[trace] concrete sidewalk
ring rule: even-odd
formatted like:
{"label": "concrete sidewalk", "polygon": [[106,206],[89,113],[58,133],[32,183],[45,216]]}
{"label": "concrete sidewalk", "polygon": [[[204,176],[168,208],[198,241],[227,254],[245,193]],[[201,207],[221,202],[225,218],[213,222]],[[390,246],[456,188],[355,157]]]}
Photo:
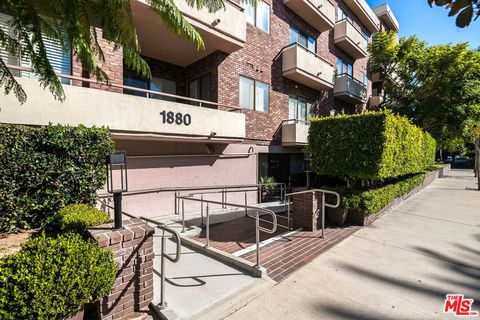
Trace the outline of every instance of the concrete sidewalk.
{"label": "concrete sidewalk", "polygon": [[446,178],[440,179],[369,226],[363,229],[319,257],[309,264],[228,317],[229,320],[277,319],[433,319],[456,318],[451,314],[442,313],[446,293],[460,293],[475,300],[474,310],[480,311],[480,191],[476,191],[476,183],[470,170],[453,170]]}

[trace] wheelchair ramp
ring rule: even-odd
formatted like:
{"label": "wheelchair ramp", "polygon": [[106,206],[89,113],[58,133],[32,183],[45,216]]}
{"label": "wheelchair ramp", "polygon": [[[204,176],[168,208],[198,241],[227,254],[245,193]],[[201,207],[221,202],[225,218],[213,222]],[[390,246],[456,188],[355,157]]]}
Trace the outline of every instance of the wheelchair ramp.
{"label": "wheelchair ramp", "polygon": [[[181,259],[176,264],[166,261],[165,272],[166,277],[165,300],[168,305],[166,309],[160,311],[159,315],[161,319],[218,319],[226,316],[247,303],[275,284],[272,280],[253,277],[228,265],[183,246],[182,247]],[[153,303],[157,304],[160,300],[160,257],[154,259],[154,298]],[[161,238],[157,237],[154,240],[154,252],[160,252]],[[175,250],[174,242],[167,240],[167,252],[173,254]]]}

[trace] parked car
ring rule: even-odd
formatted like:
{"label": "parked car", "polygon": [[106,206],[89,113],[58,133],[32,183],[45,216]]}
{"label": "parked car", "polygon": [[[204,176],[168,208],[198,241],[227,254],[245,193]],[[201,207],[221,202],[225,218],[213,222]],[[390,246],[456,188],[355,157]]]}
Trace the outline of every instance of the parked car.
{"label": "parked car", "polygon": [[465,157],[457,157],[453,159],[451,164],[452,168],[468,169],[472,169],[474,164],[473,160],[469,158]]}

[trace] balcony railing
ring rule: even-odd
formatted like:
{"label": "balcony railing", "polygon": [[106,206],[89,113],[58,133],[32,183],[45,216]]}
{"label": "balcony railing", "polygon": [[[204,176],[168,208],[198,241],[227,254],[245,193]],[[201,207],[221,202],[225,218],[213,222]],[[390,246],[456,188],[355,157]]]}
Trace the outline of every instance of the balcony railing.
{"label": "balcony railing", "polygon": [[374,13],[376,14],[378,18],[382,20],[389,29],[395,31],[399,31],[400,27],[399,23],[390,7],[387,2],[384,4],[379,6],[374,9]]}
{"label": "balcony railing", "polygon": [[366,102],[367,96],[367,89],[365,85],[361,82],[355,79],[347,74],[339,74],[336,79],[334,89],[334,96],[339,99],[343,100],[350,103],[357,104]]}
{"label": "balcony railing", "polygon": [[282,68],[283,76],[299,83],[317,90],[333,89],[335,74],[333,65],[316,54],[298,43],[295,43],[282,48]]}
{"label": "balcony railing", "polygon": [[333,29],[335,22],[336,13],[334,4],[328,0],[284,0],[284,4],[320,32],[322,32]]}
{"label": "balcony railing", "polygon": [[310,122],[302,120],[294,119],[286,120],[282,121],[282,146],[303,146],[308,144],[308,137],[310,125]]}
{"label": "balcony railing", "polygon": [[365,0],[344,0],[345,5],[349,7],[352,11],[371,33],[379,32],[380,28],[380,22],[378,18],[372,9],[369,5]]}
{"label": "balcony railing", "polygon": [[[75,85],[63,85],[67,100],[63,102],[56,101],[50,92],[44,90],[39,84],[37,80],[17,78],[27,94],[27,102],[21,106],[13,94],[5,96],[0,115],[0,123],[10,123],[32,125],[46,125],[50,123],[58,124],[94,126],[105,126],[115,132],[132,133],[136,135],[152,135],[161,139],[168,139],[177,138],[197,140],[206,139],[213,142],[218,141],[242,140],[245,136],[245,117],[241,108],[233,107],[224,104],[134,87],[113,83],[109,85],[96,83],[96,80],[68,75],[58,74],[59,78],[71,80]],[[139,92],[156,98],[147,98],[126,94],[122,94],[123,90]],[[9,69],[24,73],[33,71],[28,68],[9,65]],[[95,88],[86,88],[79,85],[90,85]]]}
{"label": "balcony railing", "polygon": [[361,32],[357,30],[349,20],[343,19],[335,24],[334,35],[334,40],[336,45],[351,56],[356,59],[358,59],[366,57],[368,53],[367,49],[368,47],[368,39]]}

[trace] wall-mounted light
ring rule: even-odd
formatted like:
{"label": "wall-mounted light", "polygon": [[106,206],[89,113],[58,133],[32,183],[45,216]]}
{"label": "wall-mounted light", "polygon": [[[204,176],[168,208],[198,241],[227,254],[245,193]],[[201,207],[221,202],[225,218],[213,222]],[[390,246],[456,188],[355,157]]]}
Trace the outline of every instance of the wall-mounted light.
{"label": "wall-mounted light", "polygon": [[218,18],[214,20],[211,24],[214,28],[215,27],[222,21]]}

